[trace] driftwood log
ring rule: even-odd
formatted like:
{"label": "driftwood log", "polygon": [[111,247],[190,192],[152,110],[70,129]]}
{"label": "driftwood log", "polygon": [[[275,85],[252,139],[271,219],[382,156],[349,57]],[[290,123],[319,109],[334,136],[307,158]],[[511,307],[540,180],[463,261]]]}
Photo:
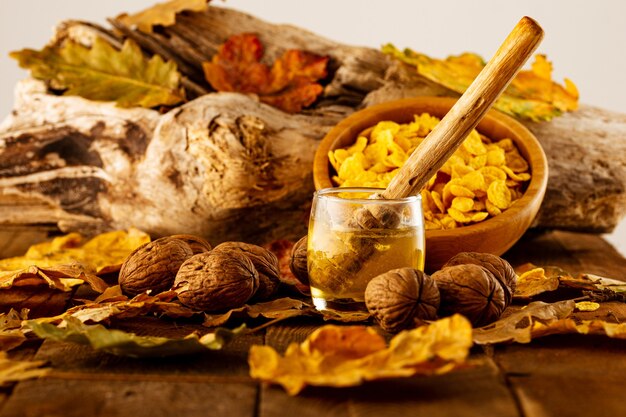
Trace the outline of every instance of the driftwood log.
{"label": "driftwood log", "polygon": [[[176,25],[162,29],[149,36],[134,31],[111,19],[115,32],[82,22],[66,22],[59,27],[56,42],[70,36],[88,45],[95,33],[115,44],[130,36],[149,54],[158,53],[177,62],[185,77],[184,84],[193,101],[162,114],[155,110],[117,108],[113,104],[48,94],[45,84],[28,78],[17,85],[14,110],[0,126],[0,225],[25,227],[54,226],[66,231],[94,232],[136,226],[156,236],[177,233],[192,233],[206,236],[213,243],[233,239],[257,242],[304,235],[312,192],[312,158],[318,142],[332,126],[355,109],[395,98],[420,95],[455,95],[441,86],[432,83],[373,49],[345,46],[291,26],[272,25],[245,14],[228,9],[212,7],[206,12],[179,14]],[[626,116],[584,106],[580,110],[546,123],[528,123],[548,153],[550,169],[549,188],[536,224],[540,227],[609,232],[626,212]],[[259,102],[254,96],[212,92],[202,77],[201,62],[209,59],[228,36],[243,32],[256,32],[266,47],[266,58],[270,62],[287,48],[297,48],[331,56],[331,73],[323,96],[313,108],[292,116]]]}

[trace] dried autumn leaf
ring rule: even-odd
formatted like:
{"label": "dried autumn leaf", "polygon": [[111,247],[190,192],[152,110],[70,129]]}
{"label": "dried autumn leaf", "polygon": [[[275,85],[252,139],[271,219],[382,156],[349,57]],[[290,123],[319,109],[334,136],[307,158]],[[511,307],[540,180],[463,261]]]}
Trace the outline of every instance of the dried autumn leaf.
{"label": "dried autumn leaf", "polygon": [[475,343],[480,344],[488,344],[508,342],[529,343],[533,338],[538,336],[534,331],[536,324],[544,323],[547,324],[553,323],[565,318],[571,314],[575,307],[575,302],[570,300],[555,303],[533,302],[524,308],[502,319],[481,328],[474,329],[473,336]]}
{"label": "dried autumn leaf", "polygon": [[568,275],[560,277],[560,281],[564,286],[586,290],[599,291],[604,291],[608,290],[617,293],[626,293],[626,282],[610,278],[603,277],[596,275],[583,273],[578,275],[576,278]]}
{"label": "dried autumn leaf", "polygon": [[612,338],[626,339],[626,323],[612,323],[602,320],[576,320],[572,318],[565,318],[563,319],[547,323],[539,322],[534,322],[532,330],[532,337],[534,338],[556,334],[567,334],[572,333],[588,335],[605,335]]}
{"label": "dried autumn leaf", "polygon": [[12,309],[7,313],[0,313],[0,351],[7,351],[20,345],[27,340],[22,330],[22,321],[27,319],[28,311],[27,309],[23,309],[20,313],[13,309]]}
{"label": "dried autumn leaf", "polygon": [[[577,110],[579,95],[575,84],[567,78],[563,87],[551,80],[552,65],[544,55],[536,55],[535,60],[530,70],[520,71],[493,106],[501,111],[511,115],[536,121],[549,120],[567,111]],[[417,72],[421,75],[458,93],[463,94],[485,65],[484,59],[475,54],[467,53],[457,56],[451,56],[442,61],[408,49],[401,51],[391,44],[383,45],[382,51],[410,65],[416,66]]]}
{"label": "dried autumn leaf", "polygon": [[372,329],[364,326],[341,326],[327,325],[320,328],[313,333],[301,344],[292,343],[287,349],[284,356],[280,356],[272,347],[255,345],[251,347],[249,354],[250,375],[254,378],[282,385],[290,395],[297,395],[306,385],[341,387],[358,385],[369,380],[398,377],[407,377],[419,374],[424,375],[441,374],[452,370],[464,362],[471,346],[471,325],[463,316],[455,315],[416,329],[401,332],[392,339],[387,347],[383,338]]}
{"label": "dried autumn leaf", "polygon": [[168,291],[153,296],[145,293],[138,295],[129,301],[125,296],[119,296],[115,295],[110,301],[106,300],[99,302],[93,302],[73,307],[62,314],[58,316],[43,318],[39,322],[58,323],[69,317],[84,322],[98,323],[112,319],[121,319],[148,315],[153,314],[165,315],[172,318],[189,317],[200,313],[184,306],[178,302],[173,300],[176,296],[175,291]]}
{"label": "dried autumn leaf", "polygon": [[212,87],[219,91],[250,93],[257,94],[260,100],[289,113],[299,112],[305,107],[313,103],[322,92],[323,88],[317,81],[326,77],[328,58],[323,56],[300,50],[288,50],[274,62],[271,68],[260,62],[264,52],[262,44],[256,35],[246,33],[232,36],[221,46],[211,62],[203,62],[205,77]]}
{"label": "dried autumn leaf", "polygon": [[232,309],[225,313],[221,314],[205,314],[205,319],[203,325],[209,327],[221,326],[232,318],[239,317],[248,317],[253,318],[262,317],[272,319],[282,319],[304,315],[309,313],[311,306],[303,301],[294,299],[288,297],[284,297],[272,301],[250,305],[244,305],[243,307]]}
{"label": "dried autumn leaf", "polygon": [[47,285],[49,288],[66,292],[71,290],[74,287],[87,282],[95,291],[100,292],[104,291],[108,286],[103,280],[92,274],[87,273],[81,264],[72,264],[70,265],[60,265],[43,268],[32,266],[16,271],[0,271],[0,290],[16,287],[29,287],[43,285]]}
{"label": "dried autumn leaf", "polygon": [[22,361],[9,359],[6,352],[0,352],[0,386],[10,383],[39,377],[43,376],[49,372],[50,368],[39,368],[45,364],[45,361]]}
{"label": "dried autumn leaf", "polygon": [[183,338],[174,339],[162,337],[142,336],[115,329],[108,329],[100,324],[88,325],[73,317],[65,317],[60,326],[56,326],[43,319],[30,320],[25,323],[40,338],[58,341],[89,345],[95,350],[101,350],[115,355],[135,357],[159,357],[191,354],[211,350],[219,350],[246,327],[243,326],[233,330],[221,328],[216,329],[213,333],[208,333],[202,336],[195,333],[190,334]]}
{"label": "dried autumn leaf", "polygon": [[158,25],[163,26],[170,26],[176,23],[176,15],[184,11],[200,12],[207,9],[207,4],[209,0],[170,0],[153,6],[140,12],[131,15],[123,14],[115,18],[125,25],[139,30],[145,33],[152,33],[153,27]]}
{"label": "dried autumn leaf", "polygon": [[11,52],[10,56],[18,61],[22,68],[30,70],[33,77],[47,82],[53,89],[64,90],[64,95],[76,95],[90,100],[115,101],[119,107],[141,106],[148,108],[163,105],[169,106],[177,104],[185,100],[184,90],[179,87],[181,75],[177,70],[176,64],[171,61],[165,62],[157,54],[147,61],[138,45],[127,39],[119,52],[102,38],[96,38],[90,49],[69,39],[60,46],[48,46],[40,51],[29,49]]}
{"label": "dried autumn leaf", "polygon": [[33,245],[24,256],[0,260],[0,271],[15,271],[35,265],[41,268],[46,268],[58,265],[80,263],[86,273],[104,274],[118,271],[126,257],[136,248],[150,241],[150,236],[136,229],[132,228],[127,231],[117,231],[101,234],[82,244],[83,238],[79,233],[73,233],[56,238],[51,241]]}

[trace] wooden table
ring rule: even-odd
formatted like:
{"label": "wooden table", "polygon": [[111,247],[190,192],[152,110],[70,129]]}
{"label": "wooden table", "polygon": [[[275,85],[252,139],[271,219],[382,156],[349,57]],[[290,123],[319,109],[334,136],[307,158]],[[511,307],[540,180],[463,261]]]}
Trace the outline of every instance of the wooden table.
{"label": "wooden table", "polygon": [[[0,417],[19,416],[150,416],[251,416],[296,416],[300,417],[343,416],[558,416],[613,417],[626,416],[626,341],[594,336],[567,335],[549,336],[526,345],[514,344],[472,349],[472,358],[481,361],[478,367],[441,376],[386,380],[348,389],[308,388],[296,397],[290,397],[279,387],[260,384],[248,376],[247,352],[250,345],[265,343],[282,350],[291,342],[303,340],[319,323],[311,320],[294,319],[286,324],[268,328],[265,333],[253,334],[237,339],[223,351],[185,357],[160,359],[129,359],[96,352],[87,347],[48,341],[23,345],[11,354],[16,358],[31,358],[49,361],[54,371],[42,379],[25,381],[0,391]],[[515,265],[531,261],[540,265],[558,265],[572,272],[587,272],[626,280],[626,260],[601,238],[593,235],[552,232],[544,234],[528,234],[505,256]],[[166,326],[156,319],[128,324],[128,328],[138,332],[168,335],[189,333],[189,325],[181,327]],[[626,320],[626,305],[616,304],[612,313],[621,320]]]}

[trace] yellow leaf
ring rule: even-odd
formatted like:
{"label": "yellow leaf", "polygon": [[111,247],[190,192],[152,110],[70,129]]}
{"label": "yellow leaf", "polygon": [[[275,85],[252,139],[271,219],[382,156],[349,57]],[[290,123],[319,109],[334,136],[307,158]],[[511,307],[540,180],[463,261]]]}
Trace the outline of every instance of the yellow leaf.
{"label": "yellow leaf", "polygon": [[463,316],[455,315],[416,329],[401,332],[392,339],[387,348],[383,338],[372,329],[364,326],[341,326],[327,325],[320,328],[313,333],[301,344],[292,343],[287,349],[284,356],[280,356],[272,347],[254,345],[250,350],[249,355],[250,373],[252,377],[282,385],[290,395],[297,395],[306,385],[341,387],[358,385],[365,381],[396,377],[407,377],[418,374],[427,375],[444,373],[454,369],[465,361],[472,343],[471,337],[472,331],[470,323]]}
{"label": "yellow leaf", "polygon": [[602,320],[583,320],[579,321],[571,318],[567,318],[548,323],[543,323],[538,321],[533,322],[532,333],[533,338],[555,334],[566,334],[570,333],[598,335],[605,335],[612,338],[626,339],[626,323],[612,323]]}
{"label": "yellow leaf", "polygon": [[33,77],[47,82],[53,89],[64,90],[64,95],[77,95],[91,100],[114,101],[121,107],[141,106],[149,108],[161,105],[171,106],[185,100],[184,90],[179,87],[181,76],[175,63],[171,61],[165,62],[156,54],[150,60],[146,59],[138,45],[131,40],[126,40],[120,52],[101,38],[96,38],[90,49],[69,39],[60,46],[48,46],[40,51],[29,49],[11,52],[10,56],[18,61],[21,67],[30,71]]}
{"label": "yellow leaf", "polygon": [[[571,80],[566,79],[564,87],[552,81],[552,65],[545,56],[537,54],[530,70],[520,71],[493,106],[495,108],[511,115],[536,121],[549,120],[567,111],[577,110],[579,96],[577,88]],[[465,53],[459,56],[452,56],[442,60],[431,58],[426,55],[407,49],[401,51],[390,44],[383,46],[382,51],[410,65],[416,66],[417,72],[421,75],[458,93],[464,93],[486,64],[479,56],[469,53]]]}
{"label": "yellow leaf", "polygon": [[50,288],[66,292],[79,285],[88,282],[99,292],[104,291],[107,287],[106,283],[96,276],[90,274],[86,274],[84,268],[78,264],[61,265],[42,268],[32,265],[23,269],[15,271],[0,271],[0,290],[7,289],[17,286],[22,287],[29,286],[48,285]]}
{"label": "yellow leaf", "polygon": [[[83,237],[75,232],[64,236],[58,237],[49,242],[40,243],[31,247],[24,256],[0,260],[0,274],[9,271],[16,271],[28,268],[35,265],[39,268],[46,268],[77,263],[81,265],[81,270],[76,273],[84,272],[92,274],[103,274],[118,271],[126,257],[136,248],[150,241],[150,236],[136,229],[132,228],[127,231],[117,231],[101,234],[81,245]],[[71,274],[67,276],[78,278],[77,274]]]}
{"label": "yellow leaf", "polygon": [[157,4],[140,12],[130,15],[123,14],[116,18],[127,26],[137,29],[145,33],[152,33],[153,27],[157,25],[168,26],[175,24],[177,14],[184,11],[200,12],[207,9],[207,4],[209,0],[169,0],[169,1]]}

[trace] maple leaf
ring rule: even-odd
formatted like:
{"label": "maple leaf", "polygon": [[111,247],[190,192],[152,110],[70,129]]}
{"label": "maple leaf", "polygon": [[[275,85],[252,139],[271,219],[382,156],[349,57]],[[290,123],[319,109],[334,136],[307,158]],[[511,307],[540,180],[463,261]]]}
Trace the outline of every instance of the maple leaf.
{"label": "maple leaf", "polygon": [[207,9],[207,4],[209,0],[171,0],[166,2],[160,3],[142,11],[131,15],[123,14],[115,18],[125,25],[139,30],[145,33],[152,33],[153,27],[157,25],[164,26],[170,26],[176,23],[176,15],[181,12],[186,11],[200,12]]}
{"label": "maple leaf", "polygon": [[472,343],[472,331],[470,322],[459,314],[416,329],[401,332],[393,338],[387,347],[384,339],[372,329],[364,326],[342,326],[326,325],[316,330],[301,344],[292,343],[287,349],[284,356],[280,356],[272,347],[255,345],[251,347],[249,354],[250,375],[254,378],[282,385],[291,396],[297,394],[307,385],[341,387],[358,385],[365,381],[385,378],[440,374],[453,370],[465,361]]}
{"label": "maple leaf", "polygon": [[258,95],[261,101],[290,113],[296,113],[313,103],[322,92],[323,88],[317,81],[326,77],[328,57],[323,56],[300,50],[288,50],[269,67],[260,61],[264,53],[263,46],[256,35],[247,33],[232,36],[221,46],[211,62],[203,62],[205,77],[212,87],[219,91],[247,93],[253,93]]}
{"label": "maple leaf", "polygon": [[60,46],[48,46],[40,51],[29,49],[11,52],[10,56],[18,61],[21,67],[30,70],[33,77],[45,81],[54,89],[64,90],[64,95],[76,95],[90,100],[115,101],[119,107],[141,106],[149,108],[161,105],[172,106],[185,100],[184,91],[179,85],[181,76],[174,61],[164,62],[160,56],[155,55],[149,60],[144,57],[138,45],[131,40],[126,40],[119,52],[102,38],[96,38],[90,49],[69,39]]}
{"label": "maple leaf", "polygon": [[[495,108],[507,114],[536,121],[549,120],[567,111],[577,110],[579,94],[575,85],[571,80],[565,78],[564,87],[551,80],[552,65],[544,55],[537,54],[530,70],[520,71],[494,104]],[[391,44],[383,46],[382,51],[405,63],[416,67],[418,73],[423,76],[458,93],[464,93],[469,86],[486,64],[480,56],[470,53],[449,57],[443,60],[435,59],[407,48],[401,51]]]}

